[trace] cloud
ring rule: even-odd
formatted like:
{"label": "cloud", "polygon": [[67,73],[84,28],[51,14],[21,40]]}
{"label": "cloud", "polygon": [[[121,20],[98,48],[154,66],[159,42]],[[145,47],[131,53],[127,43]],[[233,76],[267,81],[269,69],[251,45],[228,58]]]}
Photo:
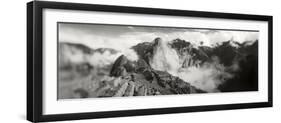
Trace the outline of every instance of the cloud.
{"label": "cloud", "polygon": [[186,40],[194,44],[200,45],[200,42],[207,46],[211,46],[214,44],[223,42],[232,39],[236,41],[241,43],[247,41],[254,41],[258,39],[258,32],[236,31],[211,30],[187,29],[164,28],[148,27],[119,26],[103,25],[85,25],[81,26],[73,24],[72,25],[66,24],[68,25],[61,24],[59,31],[59,41],[64,42],[82,43],[92,48],[113,48],[117,50],[127,49],[141,42],[149,42],[156,38],[156,37],[160,37],[166,41],[170,41],[174,39],[179,38]]}
{"label": "cloud", "polygon": [[85,61],[87,61],[92,65],[95,67],[102,67],[112,64],[120,55],[120,53],[116,54],[112,54],[108,51],[103,52],[105,53],[100,53],[98,52],[91,55],[87,56],[87,60]]}
{"label": "cloud", "polygon": [[220,85],[224,83],[225,81],[226,80],[234,77],[234,75],[228,72],[226,72],[227,67],[224,66],[217,61],[216,60],[210,63],[205,63],[199,67],[197,67],[193,66],[188,68],[182,69],[177,74],[177,76],[194,86],[202,90],[209,92],[219,92],[218,87]]}
{"label": "cloud", "polygon": [[157,47],[155,49],[153,57],[150,60],[150,64],[152,68],[156,70],[165,71],[184,80],[186,82],[202,90],[209,92],[218,92],[218,86],[222,84],[225,80],[232,78],[234,75],[226,71],[226,69],[235,71],[239,69],[239,66],[236,64],[234,64],[230,67],[226,67],[223,65],[219,63],[219,59],[217,57],[213,57],[211,62],[205,62],[203,65],[199,66],[190,66],[186,68],[182,68],[182,62],[180,62],[180,58],[176,51],[170,47],[167,43],[167,42],[160,40]]}

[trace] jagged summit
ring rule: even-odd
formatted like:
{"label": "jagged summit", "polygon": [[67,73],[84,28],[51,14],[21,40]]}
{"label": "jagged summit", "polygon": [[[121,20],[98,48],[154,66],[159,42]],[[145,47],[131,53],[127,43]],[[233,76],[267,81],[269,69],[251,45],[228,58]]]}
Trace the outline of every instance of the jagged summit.
{"label": "jagged summit", "polygon": [[120,55],[114,63],[110,72],[110,76],[114,76],[117,77],[122,76],[126,76],[128,72],[132,72],[134,71],[134,67],[131,61],[129,61],[127,57],[123,55],[121,55],[121,57]]}

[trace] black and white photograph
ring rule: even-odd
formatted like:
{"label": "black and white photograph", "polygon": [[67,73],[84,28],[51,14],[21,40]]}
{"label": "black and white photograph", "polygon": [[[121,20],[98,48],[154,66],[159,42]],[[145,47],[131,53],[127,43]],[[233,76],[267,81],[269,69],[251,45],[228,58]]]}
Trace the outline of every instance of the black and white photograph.
{"label": "black and white photograph", "polygon": [[163,27],[147,26],[125,25],[93,24],[89,23],[73,23],[57,22],[58,34],[58,99],[92,98],[113,97],[146,96],[171,95],[188,94],[198,94],[232,92],[258,91],[258,51],[259,31],[255,30],[221,29],[200,28],[190,27]]}
{"label": "black and white photograph", "polygon": [[[273,25],[273,14],[259,6],[248,6],[246,2],[244,7],[237,2],[210,6],[214,2],[206,4],[200,2],[200,8],[196,9],[191,3],[175,2],[164,5],[165,1],[146,4],[103,4],[102,2],[73,0],[73,2],[41,1],[29,1],[26,6],[26,55],[19,55],[19,43],[12,42],[6,51],[12,48],[17,53],[3,52],[9,58],[1,61],[11,62],[15,61],[14,68],[20,63],[26,63],[26,69],[21,71],[26,73],[26,88],[26,96],[7,96],[12,97],[24,97],[26,102],[26,119],[31,122],[41,122],[64,121],[91,119],[123,117],[155,115],[162,115],[161,122],[180,121],[177,117],[169,118],[165,114],[188,113],[179,115],[183,117],[181,121],[186,121],[186,115],[192,122],[196,122],[203,118],[206,122],[217,116],[223,122],[235,116],[235,120],[228,120],[235,122],[253,121],[247,114],[251,114],[262,117],[255,120],[264,122],[274,119],[275,114],[270,113],[274,104],[273,96],[278,90],[274,84],[276,71],[273,62],[274,50],[278,49],[273,35],[276,30]],[[10,65],[3,64],[12,75],[8,76],[6,83],[18,82],[9,80],[18,77],[15,70]],[[8,41],[15,38],[22,43],[22,39],[18,39],[15,35],[24,33],[13,33],[7,37]],[[212,113],[194,115],[190,112],[204,112],[216,111]],[[235,109],[250,109],[253,108],[267,108],[269,109],[246,110],[239,111]],[[26,57],[26,62],[19,62],[19,57]],[[229,110],[230,115],[223,111],[224,116],[220,114],[220,110]],[[225,9],[214,9],[225,5]],[[17,99],[8,102],[19,102]],[[136,117],[132,117],[132,121],[136,121]],[[245,11],[241,8],[250,8]],[[11,27],[12,32],[17,31]],[[147,121],[152,121],[150,116]],[[253,14],[250,10],[256,10]],[[10,87],[20,87],[18,86],[6,86]],[[268,114],[270,117],[263,117]]]}

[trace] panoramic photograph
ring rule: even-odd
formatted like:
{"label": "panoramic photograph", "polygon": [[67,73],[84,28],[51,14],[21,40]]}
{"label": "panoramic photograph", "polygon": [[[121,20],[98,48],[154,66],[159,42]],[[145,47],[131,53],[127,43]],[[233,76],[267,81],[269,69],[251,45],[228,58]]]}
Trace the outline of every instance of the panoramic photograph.
{"label": "panoramic photograph", "polygon": [[258,51],[259,31],[253,30],[223,29],[171,27],[142,26],[136,25],[119,25],[58,22],[57,26],[58,30],[58,66],[57,71],[58,99],[100,98],[117,97],[148,96],[171,95],[194,94],[200,94],[234,92],[258,91]]}

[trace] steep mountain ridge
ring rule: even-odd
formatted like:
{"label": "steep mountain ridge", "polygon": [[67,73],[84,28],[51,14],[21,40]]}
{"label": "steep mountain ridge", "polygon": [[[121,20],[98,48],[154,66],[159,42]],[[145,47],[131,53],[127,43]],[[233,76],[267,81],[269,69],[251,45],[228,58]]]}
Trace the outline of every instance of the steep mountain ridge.
{"label": "steep mountain ridge", "polygon": [[[220,91],[224,92],[243,91],[250,91],[257,90],[257,81],[258,41],[251,43],[240,43],[233,41],[226,41],[213,47],[203,46],[196,46],[187,41],[180,39],[175,39],[171,41],[164,41],[160,38],[156,38],[150,42],[143,42],[131,47],[138,55],[139,59],[135,61],[129,60],[124,54],[120,54],[117,50],[106,48],[93,49],[81,44],[65,43],[59,43],[59,99],[72,98],[105,97],[124,96],[166,95],[173,94],[185,94],[196,93],[215,92]],[[212,87],[211,89],[205,88]]]}
{"label": "steep mountain ridge", "polygon": [[[136,51],[140,58],[144,58],[147,64],[153,68],[156,68],[156,70],[164,71],[168,72],[173,75],[182,77],[186,82],[190,82],[194,84],[198,84],[198,80],[200,83],[204,83],[205,79],[202,79],[204,76],[212,80],[213,84],[212,86],[205,84],[205,86],[209,86],[214,88],[213,92],[214,91],[229,91],[240,90],[242,91],[257,90],[257,84],[256,79],[251,78],[257,78],[257,74],[249,75],[249,73],[258,73],[252,71],[257,71],[258,51],[258,41],[247,41],[243,43],[239,43],[235,41],[231,40],[223,42],[212,47],[204,46],[195,46],[189,42],[184,40],[179,39],[175,39],[171,41],[166,41],[168,46],[163,46],[164,42],[161,38],[155,38],[153,41],[141,43],[137,45],[132,47]],[[199,78],[200,80],[192,78],[192,73]],[[231,85],[235,86],[234,89],[230,89]],[[201,77],[195,74],[202,74]],[[154,65],[151,61],[156,61]],[[204,85],[199,84],[198,87]],[[170,54],[173,55],[166,56]],[[176,54],[173,52],[176,51]],[[240,73],[244,73],[243,75]]]}

